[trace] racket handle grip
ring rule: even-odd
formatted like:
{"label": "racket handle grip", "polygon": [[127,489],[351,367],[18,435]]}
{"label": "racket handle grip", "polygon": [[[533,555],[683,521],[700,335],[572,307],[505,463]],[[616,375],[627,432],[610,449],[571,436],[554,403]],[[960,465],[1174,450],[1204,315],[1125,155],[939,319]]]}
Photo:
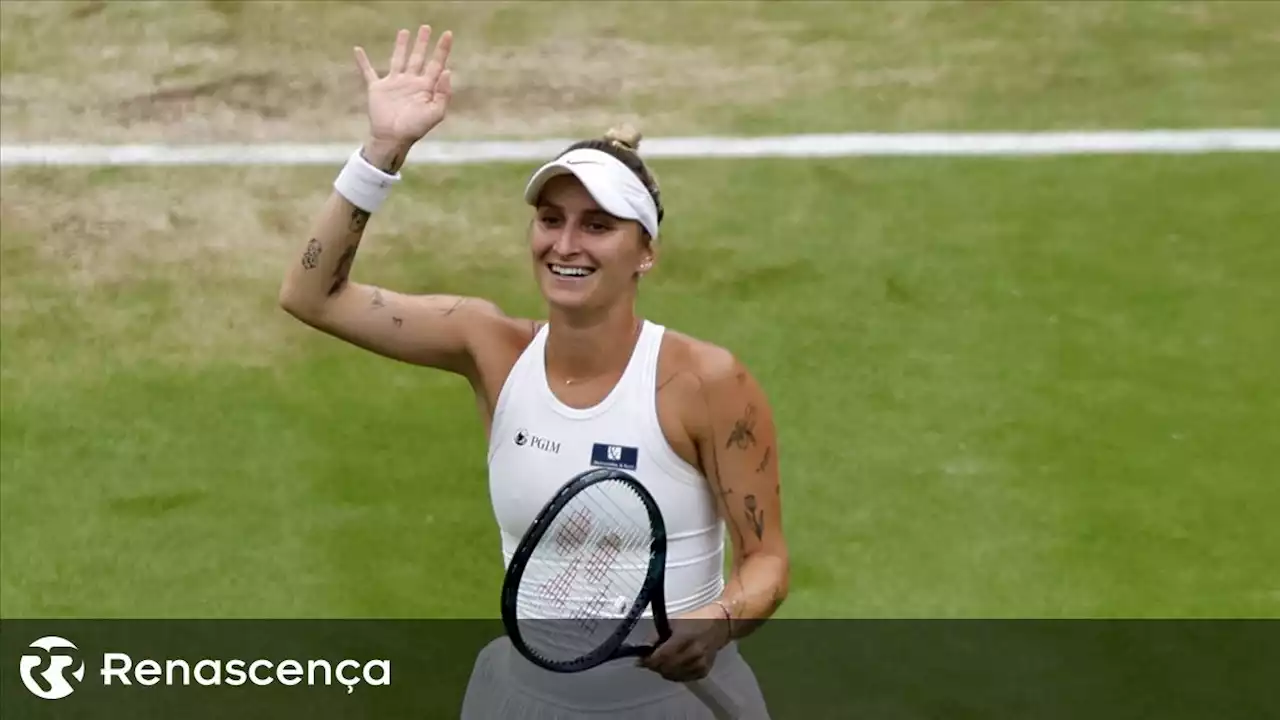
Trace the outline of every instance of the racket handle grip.
{"label": "racket handle grip", "polygon": [[713,680],[707,678],[688,682],[686,686],[711,710],[716,720],[737,720],[742,717],[741,710],[737,703]]}

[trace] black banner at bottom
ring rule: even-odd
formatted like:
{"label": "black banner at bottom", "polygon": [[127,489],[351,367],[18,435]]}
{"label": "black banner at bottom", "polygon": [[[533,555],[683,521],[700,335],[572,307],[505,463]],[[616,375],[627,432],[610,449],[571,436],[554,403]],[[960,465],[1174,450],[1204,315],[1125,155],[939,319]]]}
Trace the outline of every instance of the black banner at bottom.
{"label": "black banner at bottom", "polygon": [[[490,717],[708,718],[681,688],[628,661],[611,672],[546,677],[530,671],[508,647],[500,621],[422,620],[243,621],[7,620],[0,622],[0,718],[308,718],[437,718]],[[762,697],[770,718],[987,719],[1199,719],[1280,717],[1275,681],[1280,675],[1280,623],[1269,621],[1147,621],[775,620],[738,644],[740,656],[717,660],[715,676],[752,709]],[[625,704],[631,690],[642,685],[645,693],[674,691],[673,700]]]}

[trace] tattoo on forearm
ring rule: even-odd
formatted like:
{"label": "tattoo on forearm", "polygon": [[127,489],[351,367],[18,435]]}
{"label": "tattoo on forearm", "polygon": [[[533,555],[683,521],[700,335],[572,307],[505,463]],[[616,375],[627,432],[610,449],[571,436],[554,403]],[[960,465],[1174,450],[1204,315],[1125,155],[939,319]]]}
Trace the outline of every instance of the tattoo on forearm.
{"label": "tattoo on forearm", "polygon": [[767,447],[763,457],[761,461],[756,468],[755,472],[758,474],[763,472],[767,467],[771,454],[771,446]]}
{"label": "tattoo on forearm", "polygon": [[352,264],[358,248],[358,244],[352,244],[342,255],[334,272],[333,276],[334,280],[329,290],[328,294],[331,296],[341,290],[348,280]]}
{"label": "tattoo on forearm", "polygon": [[743,417],[736,421],[727,441],[725,448],[735,445],[740,449],[746,449],[756,444],[756,439],[754,435],[754,429],[756,422],[756,407],[752,404],[748,404]]}
{"label": "tattoo on forearm", "polygon": [[374,288],[372,293],[371,306],[375,308],[381,308],[385,307],[385,301],[382,292],[380,288]]}
{"label": "tattoo on forearm", "polygon": [[310,270],[318,266],[319,260],[322,251],[322,247],[316,238],[311,238],[306,247],[301,262],[302,265],[305,269]]}
{"label": "tattoo on forearm", "polygon": [[371,214],[359,208],[353,208],[350,218],[349,230],[354,233],[358,233],[363,231]]}
{"label": "tattoo on forearm", "polygon": [[397,328],[401,327],[403,324],[403,319],[399,317],[392,317],[392,321]]}
{"label": "tattoo on forearm", "polygon": [[762,510],[758,508],[755,495],[748,495],[744,498],[745,514],[748,521],[751,525],[758,540],[762,539],[764,531],[764,515]]}

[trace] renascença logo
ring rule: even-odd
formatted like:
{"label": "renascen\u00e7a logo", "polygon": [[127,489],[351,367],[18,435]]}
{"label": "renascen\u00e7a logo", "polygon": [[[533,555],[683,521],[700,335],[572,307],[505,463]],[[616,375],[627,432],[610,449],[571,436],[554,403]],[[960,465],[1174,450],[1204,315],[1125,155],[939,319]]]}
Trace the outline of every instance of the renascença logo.
{"label": "renascen\u00e7a logo", "polygon": [[[275,683],[292,687],[305,682],[307,686],[342,684],[350,695],[361,682],[370,685],[391,685],[391,669],[389,660],[377,659],[362,663],[348,658],[337,662],[313,659],[305,662],[291,659],[280,660],[202,659],[192,663],[182,659],[167,659],[162,662],[148,657],[137,661],[127,653],[105,652],[99,671],[103,685],[146,686],[188,686],[192,684],[207,686],[251,684],[264,687]],[[67,680],[65,671],[74,666],[72,675],[79,683],[85,676],[85,663],[67,650],[77,651],[76,645],[61,637],[47,636],[32,643],[30,647],[45,651],[40,654],[27,654],[22,657],[20,667],[23,683],[36,696],[50,700],[64,698],[75,690]],[[47,665],[38,675],[34,672]]]}
{"label": "renascen\u00e7a logo", "polygon": [[85,671],[85,664],[78,656],[78,648],[68,640],[57,636],[45,636],[31,643],[29,647],[42,652],[24,654],[20,661],[20,676],[27,689],[38,697],[48,700],[65,698],[74,692],[75,688],[68,680],[66,671],[71,668],[71,675],[77,683],[83,680]]}

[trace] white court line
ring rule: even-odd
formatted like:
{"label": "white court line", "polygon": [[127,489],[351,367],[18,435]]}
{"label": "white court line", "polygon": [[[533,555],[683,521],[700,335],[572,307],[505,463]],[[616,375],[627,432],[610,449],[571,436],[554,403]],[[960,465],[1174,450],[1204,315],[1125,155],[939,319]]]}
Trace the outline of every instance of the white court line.
{"label": "white court line", "polygon": [[[988,133],[863,133],[798,135],[763,137],[688,137],[646,138],[642,151],[647,158],[724,158],[898,156],[1040,156],[1094,154],[1171,154],[1280,152],[1280,129],[1203,129],[1076,132]],[[264,143],[254,144],[164,145],[0,144],[0,166],[297,165],[331,165],[343,163],[359,142],[317,144]],[[448,164],[541,161],[562,151],[574,139],[548,139],[529,141],[423,141],[410,152],[408,163]]]}

